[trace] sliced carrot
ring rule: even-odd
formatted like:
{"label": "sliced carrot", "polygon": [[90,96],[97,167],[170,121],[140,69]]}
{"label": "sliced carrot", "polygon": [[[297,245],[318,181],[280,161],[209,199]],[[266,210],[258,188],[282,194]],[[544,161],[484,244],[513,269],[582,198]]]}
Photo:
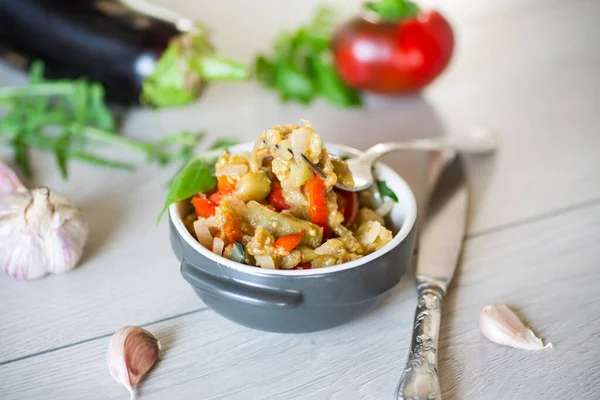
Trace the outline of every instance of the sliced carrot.
{"label": "sliced carrot", "polygon": [[282,192],[282,188],[280,182],[274,178],[271,182],[271,191],[268,197],[269,203],[274,207],[276,211],[280,211],[289,209],[290,207],[286,202],[283,196]]}
{"label": "sliced carrot", "polygon": [[215,215],[215,209],[216,205],[210,200],[202,196],[197,195],[192,198],[191,202],[195,210],[196,216],[204,218],[208,218]]}
{"label": "sliced carrot", "polygon": [[311,221],[317,225],[324,228],[324,237],[327,230],[328,224],[328,214],[327,201],[325,187],[324,183],[321,177],[315,174],[312,179],[305,184],[305,186],[308,196],[308,214]]}
{"label": "sliced carrot", "polygon": [[281,251],[289,252],[296,248],[300,243],[304,235],[304,232],[299,232],[301,233],[287,235],[279,237],[275,242],[274,246]]}
{"label": "sliced carrot", "polygon": [[230,210],[224,210],[223,214],[225,221],[223,225],[223,229],[224,233],[230,244],[232,244],[241,239],[242,235],[241,224],[239,220],[235,214]]}
{"label": "sliced carrot", "polygon": [[228,195],[234,192],[236,188],[236,183],[232,178],[223,175],[218,177],[218,191],[222,193],[224,195]]}

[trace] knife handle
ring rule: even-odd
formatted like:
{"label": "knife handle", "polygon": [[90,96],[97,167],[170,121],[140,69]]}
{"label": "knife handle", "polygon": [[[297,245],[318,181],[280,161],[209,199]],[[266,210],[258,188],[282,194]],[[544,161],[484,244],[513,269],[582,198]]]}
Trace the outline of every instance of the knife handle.
{"label": "knife handle", "polygon": [[418,302],[414,322],[411,347],[406,366],[397,389],[395,399],[400,400],[441,400],[441,396],[437,368],[437,354],[443,292],[439,286],[429,284],[418,287]]}

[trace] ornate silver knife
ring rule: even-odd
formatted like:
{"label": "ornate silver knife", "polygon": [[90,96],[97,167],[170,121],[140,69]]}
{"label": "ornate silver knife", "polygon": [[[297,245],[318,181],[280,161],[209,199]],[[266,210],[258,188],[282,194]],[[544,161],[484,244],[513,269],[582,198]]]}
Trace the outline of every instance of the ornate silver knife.
{"label": "ornate silver knife", "polygon": [[455,271],[462,245],[466,228],[468,197],[464,167],[459,156],[453,156],[441,173],[432,194],[428,212],[421,231],[416,271],[416,280],[418,295],[418,300],[413,329],[410,353],[395,396],[395,400],[440,400],[441,396],[438,376],[437,357],[442,301]]}

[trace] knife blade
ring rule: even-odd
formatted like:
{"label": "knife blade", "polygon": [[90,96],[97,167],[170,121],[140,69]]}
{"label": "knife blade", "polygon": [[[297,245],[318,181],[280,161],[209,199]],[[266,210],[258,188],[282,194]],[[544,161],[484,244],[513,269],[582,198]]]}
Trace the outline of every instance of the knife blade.
{"label": "knife blade", "polygon": [[432,193],[428,211],[421,233],[416,270],[417,284],[426,283],[434,283],[440,286],[445,292],[454,274],[463,241],[467,223],[468,198],[464,167],[460,156],[455,156],[446,166],[443,170]]}
{"label": "knife blade", "polygon": [[426,217],[421,232],[416,271],[416,279],[418,299],[413,328],[410,353],[395,396],[395,400],[441,400],[437,364],[438,343],[441,314],[442,301],[454,274],[460,254],[467,224],[468,194],[465,171],[460,156],[454,154],[442,171],[433,190]]}

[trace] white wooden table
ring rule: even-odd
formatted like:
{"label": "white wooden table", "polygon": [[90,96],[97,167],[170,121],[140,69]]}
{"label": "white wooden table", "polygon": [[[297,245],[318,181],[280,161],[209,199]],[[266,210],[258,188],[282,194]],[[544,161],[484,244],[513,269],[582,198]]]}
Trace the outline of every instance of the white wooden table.
{"label": "white wooden table", "polygon": [[[308,107],[280,104],[275,96],[252,83],[213,85],[196,105],[153,115],[143,110],[132,111],[125,122],[126,135],[156,138],[183,128],[208,130],[210,140],[221,135],[246,139],[275,124],[309,119],[325,139],[364,148],[382,140],[444,134],[457,135],[478,124],[493,127],[502,137],[501,151],[492,159],[468,162],[474,204],[462,262],[445,305],[439,357],[444,399],[596,399],[600,390],[600,265],[600,49],[600,2],[593,0],[480,0],[476,1],[446,0],[438,4],[455,26],[457,37],[456,55],[448,71],[420,97],[397,100],[369,99],[367,107],[359,111],[338,110],[320,102]],[[163,358],[140,387],[140,399],[391,399],[407,354],[416,299],[410,274],[374,312],[347,325],[319,333],[292,335],[263,333],[235,325],[206,308],[180,276],[177,263],[169,246],[166,220],[154,226],[165,195],[165,183],[175,170],[141,166],[135,173],[115,172],[73,163],[69,182],[61,181],[48,155],[36,156],[36,184],[45,183],[81,203],[91,224],[91,236],[82,265],[72,273],[24,283],[0,274],[0,399],[125,399],[128,393],[109,376],[105,363],[105,351],[109,335],[125,324],[141,325],[154,332],[164,345]],[[316,3],[299,0],[217,1],[160,0],[191,17],[203,19],[216,29],[215,43],[226,54],[249,60],[255,52],[266,48],[278,30],[304,21]],[[528,352],[502,347],[484,340],[477,329],[479,307],[491,303],[506,303],[515,307],[541,336],[555,343],[554,351]],[[421,154],[387,157],[421,195],[427,162]],[[23,83],[25,77],[1,66],[1,85]],[[359,3],[355,0],[342,2],[349,12]],[[7,160],[10,154],[3,149],[0,157]]]}

